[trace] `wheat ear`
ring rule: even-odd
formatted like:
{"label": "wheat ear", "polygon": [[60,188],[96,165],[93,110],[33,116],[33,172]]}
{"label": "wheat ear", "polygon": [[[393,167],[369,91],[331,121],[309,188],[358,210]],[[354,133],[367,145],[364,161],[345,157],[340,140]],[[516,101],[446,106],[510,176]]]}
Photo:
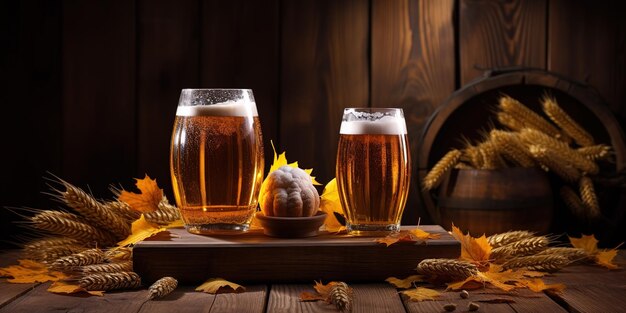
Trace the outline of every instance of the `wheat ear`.
{"label": "wheat ear", "polygon": [[114,213],[118,216],[124,219],[128,222],[132,222],[141,217],[141,213],[133,210],[131,208],[127,203],[120,201],[110,201],[105,203],[104,204],[105,208],[110,211]]}
{"label": "wheat ear", "polygon": [[147,221],[161,225],[168,224],[180,219],[180,213],[178,209],[174,206],[170,204],[166,197],[164,197],[159,204],[157,210],[152,212],[146,213],[144,215]]}
{"label": "wheat ear", "polygon": [[497,115],[497,119],[499,123],[513,131],[519,131],[524,128],[525,128],[525,125],[520,121],[506,112],[498,112]]}
{"label": "wheat ear", "polygon": [[596,217],[600,215],[601,211],[593,184],[592,180],[589,177],[585,176],[580,179],[579,186],[582,201],[587,209],[588,215],[591,217]]}
{"label": "wheat ear", "polygon": [[79,280],[79,285],[83,288],[87,290],[107,291],[108,290],[138,288],[141,284],[141,279],[137,273],[133,272],[121,272],[117,273],[105,273],[88,275]]}
{"label": "wheat ear", "polygon": [[95,249],[90,249],[77,253],[64,257],[58,259],[51,264],[51,268],[52,267],[56,269],[66,270],[70,270],[75,267],[80,266],[96,264],[102,263],[104,259],[104,255],[101,249],[93,248]]}
{"label": "wheat ear", "polygon": [[62,181],[66,189],[66,190],[63,194],[63,198],[68,206],[72,208],[83,216],[87,220],[91,223],[103,229],[109,229],[115,235],[116,239],[121,240],[127,237],[131,232],[129,223],[125,220],[114,213],[90,195],[86,193],[81,189],[69,183]]}
{"label": "wheat ear", "polygon": [[117,263],[107,263],[87,265],[79,267],[73,268],[73,270],[81,273],[84,275],[89,275],[99,273],[104,273],[127,272],[133,272],[133,265],[132,261],[124,261]]}
{"label": "wheat ear", "polygon": [[588,159],[593,161],[607,158],[611,152],[611,146],[606,145],[602,144],[577,148],[576,151]]}
{"label": "wheat ear", "polygon": [[529,128],[533,128],[556,138],[562,139],[563,141],[567,142],[568,140],[558,129],[545,119],[518,101],[508,96],[504,96],[500,98],[499,105],[501,110],[509,114],[514,117],[524,125]]}
{"label": "wheat ear", "polygon": [[529,151],[538,162],[547,167],[556,174],[560,177],[567,182],[575,182],[579,179],[581,175],[579,171],[575,168],[567,163],[567,161],[562,159],[557,156],[550,150],[542,146],[534,145],[529,146]]}
{"label": "wheat ear", "polygon": [[535,256],[527,256],[514,258],[504,263],[502,266],[504,270],[511,269],[524,268],[535,271],[540,271],[553,272],[557,271],[571,263],[566,257],[559,255],[537,255]]}
{"label": "wheat ear", "polygon": [[152,284],[149,288],[149,298],[150,300],[164,297],[172,292],[177,288],[178,282],[175,278],[171,277],[163,277]]}
{"label": "wheat ear", "polygon": [[441,182],[445,174],[457,164],[462,154],[459,150],[454,149],[450,151],[438,162],[435,165],[423,180],[423,185],[425,190],[431,190],[437,187]]}
{"label": "wheat ear", "polygon": [[464,261],[452,259],[443,259],[423,259],[418,265],[416,269],[418,273],[425,275],[437,277],[446,277],[454,280],[458,279],[462,280],[468,277],[476,275],[478,272],[477,266],[471,263]]}
{"label": "wheat ear", "polygon": [[479,149],[476,147],[471,145],[467,145],[462,151],[462,158],[466,160],[473,168],[478,169],[482,168],[484,164],[483,158],[481,153]]}
{"label": "wheat ear", "polygon": [[491,250],[491,254],[490,255],[492,259],[496,260],[496,262],[501,262],[507,259],[514,257],[523,256],[531,254],[536,253],[543,250],[548,246],[549,242],[548,238],[544,236],[536,236],[538,237],[533,237],[522,239],[500,247]]}
{"label": "wheat ear", "polygon": [[118,262],[132,260],[132,248],[126,247],[117,247],[105,251],[104,253],[105,259],[109,262]]}
{"label": "wheat ear", "polygon": [[31,254],[27,254],[28,258],[38,260],[47,263],[55,261],[55,260],[87,250],[87,248],[83,246],[70,244],[64,245],[59,245],[47,247],[40,250]]}
{"label": "wheat ear", "polygon": [[69,237],[80,242],[87,242],[94,241],[98,243],[102,246],[107,246],[116,242],[116,239],[110,233],[85,223],[81,222],[80,218],[73,214],[64,212],[52,211],[43,211],[31,218],[34,227],[58,235]]}
{"label": "wheat ear", "polygon": [[507,245],[514,242],[524,239],[530,238],[535,236],[535,233],[527,231],[511,231],[503,233],[495,234],[488,237],[487,239],[489,243],[492,248],[496,248]]}
{"label": "wheat ear", "polygon": [[580,220],[585,220],[587,217],[587,209],[580,198],[573,189],[567,186],[563,186],[560,190],[560,195],[570,212]]}
{"label": "wheat ear", "polygon": [[542,104],[543,110],[550,119],[556,124],[569,136],[577,143],[581,146],[591,146],[595,144],[592,136],[577,123],[559,106],[554,98],[546,96],[542,100]]}
{"label": "wheat ear", "polygon": [[330,290],[329,295],[331,301],[336,307],[340,312],[352,312],[352,300],[353,292],[352,288],[348,286],[345,282],[335,282],[332,286]]}
{"label": "wheat ear", "polygon": [[587,253],[584,249],[579,248],[567,247],[551,247],[538,253],[537,255],[558,255],[567,258],[571,262],[575,262],[586,261],[590,259],[589,255]]}
{"label": "wheat ear", "polygon": [[496,148],[506,159],[519,166],[526,167],[534,167],[536,163],[524,145],[515,133],[508,132],[494,129],[490,132],[490,137]]}
{"label": "wheat ear", "polygon": [[478,145],[477,147],[481,154],[483,159],[483,164],[482,169],[494,169],[506,167],[505,163],[502,159],[496,145],[489,140],[486,140]]}

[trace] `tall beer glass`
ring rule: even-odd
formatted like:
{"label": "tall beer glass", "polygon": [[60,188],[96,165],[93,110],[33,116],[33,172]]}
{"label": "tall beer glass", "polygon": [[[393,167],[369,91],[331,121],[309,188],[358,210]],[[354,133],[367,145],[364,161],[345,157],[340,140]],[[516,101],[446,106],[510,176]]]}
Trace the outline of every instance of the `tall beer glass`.
{"label": "tall beer glass", "polygon": [[342,120],[336,164],[336,174],[340,199],[345,212],[348,233],[355,235],[382,235],[399,231],[401,217],[405,206],[409,188],[410,176],[410,155],[407,136],[407,131],[402,109],[394,108],[345,108]]}
{"label": "tall beer glass", "polygon": [[263,177],[264,163],[261,128],[252,89],[184,89],[181,93],[177,110],[170,150],[170,165],[172,182],[175,198],[187,230],[192,233],[203,234],[236,233],[246,231],[257,207],[257,198]]}

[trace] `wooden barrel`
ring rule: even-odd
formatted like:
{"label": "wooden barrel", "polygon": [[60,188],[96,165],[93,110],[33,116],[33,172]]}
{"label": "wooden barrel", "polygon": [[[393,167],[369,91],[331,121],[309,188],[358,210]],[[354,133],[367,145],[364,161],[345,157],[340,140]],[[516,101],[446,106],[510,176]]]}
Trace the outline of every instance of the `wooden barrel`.
{"label": "wooden barrel", "polygon": [[544,171],[536,168],[524,168],[519,167],[494,170],[458,169],[453,169],[443,183],[439,190],[438,208],[442,218],[443,225],[449,227],[452,223],[464,231],[469,231],[473,236],[488,235],[506,231],[523,229],[545,234],[549,232],[553,216],[553,194],[550,181]]}

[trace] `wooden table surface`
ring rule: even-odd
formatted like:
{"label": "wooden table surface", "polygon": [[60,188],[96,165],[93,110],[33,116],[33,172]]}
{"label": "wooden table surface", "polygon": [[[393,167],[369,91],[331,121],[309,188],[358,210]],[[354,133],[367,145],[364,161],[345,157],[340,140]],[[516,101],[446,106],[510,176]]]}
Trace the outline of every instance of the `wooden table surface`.
{"label": "wooden table surface", "polygon": [[[212,295],[194,291],[194,286],[180,286],[171,294],[160,300],[146,301],[148,293],[146,288],[130,291],[108,292],[102,297],[83,297],[53,294],[46,291],[50,283],[36,284],[12,284],[0,279],[0,312],[106,312],[110,313],[143,312],[336,312],[333,306],[320,302],[299,302],[299,296],[302,291],[313,291],[312,284],[292,284],[254,285],[246,286],[246,292],[238,294],[224,294]],[[447,303],[454,303],[458,306],[456,312],[466,312],[469,301],[485,300],[497,298],[512,298],[516,303],[501,303],[497,304],[481,303],[479,312],[626,312],[626,271],[622,269],[610,271],[596,266],[582,265],[569,267],[551,276],[543,279],[548,283],[564,283],[567,287],[561,294],[534,293],[527,290],[520,290],[510,295],[483,294],[481,290],[471,291],[469,300],[460,299],[458,292],[445,292],[439,301],[411,302],[402,299],[395,288],[386,283],[350,284],[354,289],[354,312],[443,312],[442,306]],[[14,264],[18,255],[16,250],[0,253],[0,267]],[[626,250],[621,250],[617,261],[623,265],[626,258]]]}

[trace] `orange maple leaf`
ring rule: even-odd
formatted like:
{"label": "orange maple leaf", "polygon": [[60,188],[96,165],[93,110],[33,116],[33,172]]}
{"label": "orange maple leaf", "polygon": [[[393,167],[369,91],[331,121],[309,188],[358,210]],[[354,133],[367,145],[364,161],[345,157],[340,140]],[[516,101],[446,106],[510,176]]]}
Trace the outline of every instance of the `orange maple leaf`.
{"label": "orange maple leaf", "polygon": [[118,242],[119,247],[131,245],[155,235],[170,228],[180,227],[184,226],[182,220],[178,220],[164,226],[160,226],[149,222],[145,219],[143,213],[142,216],[131,224],[131,234],[127,238],[122,241]]}
{"label": "orange maple leaf", "polygon": [[316,281],[314,286],[313,286],[317,293],[318,294],[314,294],[309,292],[302,292],[300,295],[300,301],[315,301],[320,300],[325,301],[329,303],[331,302],[331,298],[330,293],[334,285],[338,284],[338,282],[332,281],[327,284],[323,284],[321,281],[319,282]]}
{"label": "orange maple leaf", "polygon": [[386,281],[393,285],[397,288],[406,289],[412,287],[414,282],[425,282],[424,277],[421,275],[412,275],[402,279],[401,279],[394,277],[390,277],[384,280]]}
{"label": "orange maple leaf", "polygon": [[152,179],[146,174],[143,179],[136,179],[136,185],[141,193],[135,193],[122,190],[118,198],[119,200],[128,204],[135,211],[143,213],[147,213],[156,211],[163,197],[163,190],[158,187],[156,179]]}
{"label": "orange maple leaf", "polygon": [[617,254],[617,250],[622,244],[618,245],[615,249],[609,249],[599,250],[597,246],[598,241],[593,234],[591,235],[584,235],[580,238],[568,237],[573,247],[584,249],[587,253],[589,255],[595,258],[596,264],[600,265],[609,269],[615,269],[620,268],[612,261]]}
{"label": "orange maple leaf", "polygon": [[239,293],[245,291],[245,287],[235,283],[225,280],[221,278],[211,278],[195,289],[196,291],[200,291],[211,294],[224,293]]}
{"label": "orange maple leaf", "polygon": [[460,229],[452,224],[452,234],[461,244],[461,254],[460,258],[472,262],[485,262],[489,260],[490,254],[492,249],[485,235],[484,234],[478,238],[471,237],[469,233],[465,235],[462,233]]}
{"label": "orange maple leaf", "polygon": [[385,237],[373,240],[378,243],[384,243],[387,247],[393,244],[400,242],[424,242],[429,239],[436,239],[441,236],[438,234],[432,234],[425,231],[419,228],[419,225],[417,228],[410,230],[404,230],[397,233],[393,233]]}
{"label": "orange maple leaf", "polygon": [[89,291],[77,285],[66,282],[60,281],[56,281],[46,290],[53,293],[62,294],[79,294],[79,293],[92,295],[97,296],[103,296],[104,291]]}
{"label": "orange maple leaf", "polygon": [[545,284],[543,280],[536,278],[538,279],[524,280],[519,282],[519,285],[522,286],[526,287],[532,291],[537,292],[543,292],[541,291],[549,290],[559,292],[565,289],[566,287],[565,285],[561,284]]}
{"label": "orange maple leaf", "polygon": [[442,294],[438,291],[433,289],[422,287],[416,287],[418,288],[407,290],[406,290],[399,292],[405,295],[412,301],[417,302],[429,300],[434,300]]}
{"label": "orange maple leaf", "polygon": [[609,269],[616,269],[620,267],[618,266],[612,262],[614,258],[617,254],[617,249],[612,249],[608,250],[604,250],[597,253],[596,258],[596,263]]}
{"label": "orange maple leaf", "polygon": [[561,290],[566,287],[562,284],[546,285],[541,279],[535,278],[528,278],[527,273],[534,277],[534,272],[523,270],[511,270],[511,269],[503,271],[501,266],[494,264],[490,264],[489,270],[485,272],[480,272],[476,275],[469,277],[463,281],[448,284],[448,289],[452,290],[469,289],[476,289],[484,287],[488,284],[507,292],[517,288],[528,288],[533,291],[538,292],[545,290]]}
{"label": "orange maple leaf", "polygon": [[0,277],[13,277],[7,280],[9,283],[31,283],[52,281],[56,281],[67,278],[67,276],[61,272],[49,270],[45,264],[26,259],[18,260],[19,265],[12,265],[4,268],[0,268]]}

